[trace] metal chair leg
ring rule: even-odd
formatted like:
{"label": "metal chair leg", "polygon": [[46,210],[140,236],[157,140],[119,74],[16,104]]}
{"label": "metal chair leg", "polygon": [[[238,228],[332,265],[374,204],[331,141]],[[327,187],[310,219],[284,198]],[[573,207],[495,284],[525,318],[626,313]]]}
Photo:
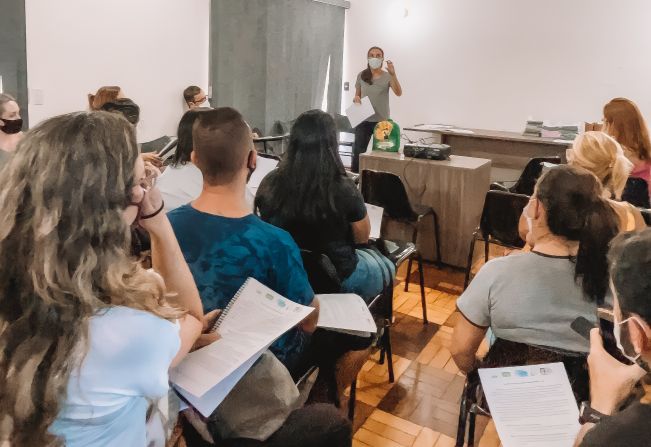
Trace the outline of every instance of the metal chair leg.
{"label": "metal chair leg", "polygon": [[490,243],[488,239],[489,238],[485,238],[485,244],[484,248],[485,256],[485,263],[488,262],[489,258]]}
{"label": "metal chair leg", "polygon": [[355,379],[352,383],[350,389],[350,395],[348,405],[348,417],[351,422],[354,420],[355,407],[356,401],[356,387],[357,379]]}
{"label": "metal chair leg", "polygon": [[408,289],[410,278],[412,267],[412,258],[409,258],[408,262],[406,278],[405,279],[405,286],[404,291],[408,293]]}
{"label": "metal chair leg", "polygon": [[[421,297],[422,310],[423,314],[423,323],[428,325],[427,311],[425,294],[424,285],[424,276],[422,260],[420,253],[417,254],[417,259],[419,274],[420,287]],[[411,263],[411,258],[410,261]]]}
{"label": "metal chair leg", "polygon": [[462,394],[460,400],[459,415],[457,433],[455,447],[464,447],[465,439],[465,434],[466,426],[468,415],[468,400],[467,396],[468,390],[468,381],[466,380]]}
{"label": "metal chair leg", "polygon": [[385,346],[387,362],[389,379],[389,383],[394,383],[395,379],[394,374],[393,364],[391,343],[390,332],[390,323],[388,320],[385,324],[384,342]]}
{"label": "metal chair leg", "polygon": [[466,289],[469,283],[472,266],[473,256],[474,255],[475,243],[477,239],[477,232],[475,232],[472,237],[468,257],[464,282],[464,290]]}
{"label": "metal chair leg", "polygon": [[437,258],[436,259],[437,266],[439,269],[442,268],[442,264],[440,244],[440,231],[438,222],[438,218],[435,212],[432,213],[433,219],[435,236],[436,254]]}
{"label": "metal chair leg", "polygon": [[475,432],[476,420],[476,414],[474,411],[470,411],[470,413],[468,417],[468,441],[467,446],[469,447],[473,447],[474,445]]}

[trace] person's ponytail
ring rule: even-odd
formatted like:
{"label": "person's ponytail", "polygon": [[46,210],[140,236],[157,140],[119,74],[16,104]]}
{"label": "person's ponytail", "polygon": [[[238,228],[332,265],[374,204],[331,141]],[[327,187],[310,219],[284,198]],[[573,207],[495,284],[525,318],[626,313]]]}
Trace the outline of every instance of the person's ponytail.
{"label": "person's ponytail", "polygon": [[373,81],[372,76],[372,72],[370,67],[371,66],[367,64],[367,68],[362,71],[360,77],[362,81],[370,85],[372,85]]}
{"label": "person's ponytail", "polygon": [[626,184],[629,175],[633,168],[633,164],[625,156],[623,152],[617,154],[613,163],[611,171],[608,180],[608,184],[603,184],[613,193],[615,200],[621,200],[621,196]]}
{"label": "person's ponytail", "polygon": [[537,181],[535,195],[543,205],[547,215],[547,225],[552,234],[580,244],[575,259],[575,279],[580,285],[587,300],[602,304],[608,287],[608,278],[607,255],[609,243],[619,232],[617,215],[607,200],[602,197],[602,187],[598,178],[586,169],[576,166],[563,165],[552,168]]}
{"label": "person's ponytail", "polygon": [[610,242],[619,233],[616,214],[607,201],[596,196],[595,201],[590,204],[586,212],[584,225],[579,238],[579,246],[576,258],[575,273],[576,280],[580,282],[585,296],[591,301],[602,304],[608,288],[608,265],[606,256]]}

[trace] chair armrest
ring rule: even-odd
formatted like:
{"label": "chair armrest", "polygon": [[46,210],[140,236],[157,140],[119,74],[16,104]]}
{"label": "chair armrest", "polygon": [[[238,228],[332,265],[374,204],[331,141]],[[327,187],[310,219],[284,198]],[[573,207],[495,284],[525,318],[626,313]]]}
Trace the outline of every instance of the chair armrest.
{"label": "chair armrest", "polygon": [[510,188],[505,184],[508,183],[516,183],[514,182],[492,182],[489,187],[489,190],[494,190],[506,192],[510,192]]}

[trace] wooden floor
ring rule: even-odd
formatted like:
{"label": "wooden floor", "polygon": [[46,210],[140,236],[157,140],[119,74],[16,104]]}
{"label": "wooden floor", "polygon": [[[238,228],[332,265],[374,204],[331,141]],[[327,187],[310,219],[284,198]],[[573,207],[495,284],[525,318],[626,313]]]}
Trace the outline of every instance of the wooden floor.
{"label": "wooden floor", "polygon": [[[454,446],[460,397],[465,379],[452,360],[448,349],[455,320],[459,316],[455,306],[456,300],[462,289],[463,273],[448,269],[440,270],[426,266],[425,275],[426,295],[429,325],[423,325],[420,296],[416,273],[412,274],[413,281],[408,292],[404,292],[404,268],[399,271],[394,297],[395,323],[391,330],[394,363],[395,383],[389,384],[386,363],[380,366],[377,353],[365,364],[358,380],[356,411],[354,426],[354,447],[445,447]],[[500,443],[493,424],[489,423],[478,445],[482,447],[498,447]]]}

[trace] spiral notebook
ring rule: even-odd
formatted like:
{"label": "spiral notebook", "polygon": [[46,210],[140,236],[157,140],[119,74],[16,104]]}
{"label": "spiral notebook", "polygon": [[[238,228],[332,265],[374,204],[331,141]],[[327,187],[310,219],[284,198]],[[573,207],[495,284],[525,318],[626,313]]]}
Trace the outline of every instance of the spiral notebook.
{"label": "spiral notebook", "polygon": [[291,301],[265,286],[253,278],[249,278],[231,300],[212,329],[219,331],[221,338],[210,345],[188,354],[181,363],[170,371],[170,380],[185,398],[203,412],[208,412],[214,404],[213,411],[267,347],[287,331],[295,326],[309,315],[314,309]]}

